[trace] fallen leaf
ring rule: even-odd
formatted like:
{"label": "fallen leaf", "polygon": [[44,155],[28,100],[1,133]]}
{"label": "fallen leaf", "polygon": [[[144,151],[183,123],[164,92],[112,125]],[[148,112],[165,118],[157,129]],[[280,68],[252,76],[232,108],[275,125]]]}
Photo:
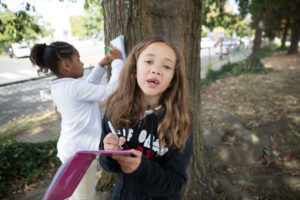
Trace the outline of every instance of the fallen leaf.
{"label": "fallen leaf", "polygon": [[283,160],[286,161],[290,161],[292,159],[292,155],[291,154],[287,154],[283,156]]}
{"label": "fallen leaf", "polygon": [[226,145],[228,145],[232,147],[234,146],[234,143],[230,142],[222,142]]}
{"label": "fallen leaf", "polygon": [[273,162],[275,161],[274,158],[270,157],[272,156],[264,155],[264,158],[267,162],[267,164],[275,163]]}

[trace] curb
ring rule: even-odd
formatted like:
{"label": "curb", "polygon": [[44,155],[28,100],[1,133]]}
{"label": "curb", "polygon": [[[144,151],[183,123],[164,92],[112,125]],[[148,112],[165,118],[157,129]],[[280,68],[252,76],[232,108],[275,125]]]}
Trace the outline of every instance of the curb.
{"label": "curb", "polygon": [[[0,88],[3,87],[12,85],[16,84],[23,83],[31,81],[38,80],[46,78],[53,76],[55,75],[50,74],[48,75],[40,76],[32,78],[20,80],[18,81],[11,82],[0,84]],[[85,68],[83,69],[85,70],[90,70],[95,66],[90,66]]]}
{"label": "curb", "polygon": [[3,87],[16,84],[22,83],[30,81],[37,80],[50,77],[51,76],[53,75],[46,75],[48,76],[43,76],[31,78],[17,81],[11,82],[0,84],[0,87]]}

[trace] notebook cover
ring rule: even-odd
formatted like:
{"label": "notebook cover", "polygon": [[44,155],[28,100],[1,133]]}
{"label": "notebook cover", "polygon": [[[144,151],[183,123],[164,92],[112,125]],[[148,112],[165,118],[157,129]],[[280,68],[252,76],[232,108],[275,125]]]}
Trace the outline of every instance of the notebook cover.
{"label": "notebook cover", "polygon": [[124,155],[128,155],[132,154],[132,151],[128,150],[110,151],[101,150],[97,151],[80,151],[78,152],[66,162],[62,164],[56,173],[49,186],[44,196],[43,200],[62,200],[67,198],[71,196],[84,175],[89,167],[91,163],[95,158],[96,155],[104,154],[108,155],[117,154]]}

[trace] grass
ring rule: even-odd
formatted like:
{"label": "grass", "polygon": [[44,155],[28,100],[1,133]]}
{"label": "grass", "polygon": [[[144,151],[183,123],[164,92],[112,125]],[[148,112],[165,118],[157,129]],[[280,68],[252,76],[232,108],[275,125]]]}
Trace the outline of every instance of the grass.
{"label": "grass", "polygon": [[280,46],[281,45],[272,43],[262,48],[261,51],[260,58],[263,58],[270,57],[273,53],[283,51],[287,51],[288,49],[287,47],[283,48],[280,48]]}
{"label": "grass", "polygon": [[14,138],[17,134],[24,132],[24,131],[32,129],[41,125],[47,124],[51,122],[53,122],[60,119],[60,115],[54,111],[45,111],[45,112],[33,115],[29,115],[10,122],[1,126],[0,127],[0,142],[4,141],[5,140]]}

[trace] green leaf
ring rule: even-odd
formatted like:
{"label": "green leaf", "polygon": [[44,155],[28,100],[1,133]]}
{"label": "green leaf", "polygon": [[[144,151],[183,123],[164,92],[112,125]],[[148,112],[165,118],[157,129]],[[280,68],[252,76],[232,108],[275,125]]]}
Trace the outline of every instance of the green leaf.
{"label": "green leaf", "polygon": [[245,177],[248,182],[252,182],[253,181],[253,177],[249,174],[247,173],[246,172]]}

